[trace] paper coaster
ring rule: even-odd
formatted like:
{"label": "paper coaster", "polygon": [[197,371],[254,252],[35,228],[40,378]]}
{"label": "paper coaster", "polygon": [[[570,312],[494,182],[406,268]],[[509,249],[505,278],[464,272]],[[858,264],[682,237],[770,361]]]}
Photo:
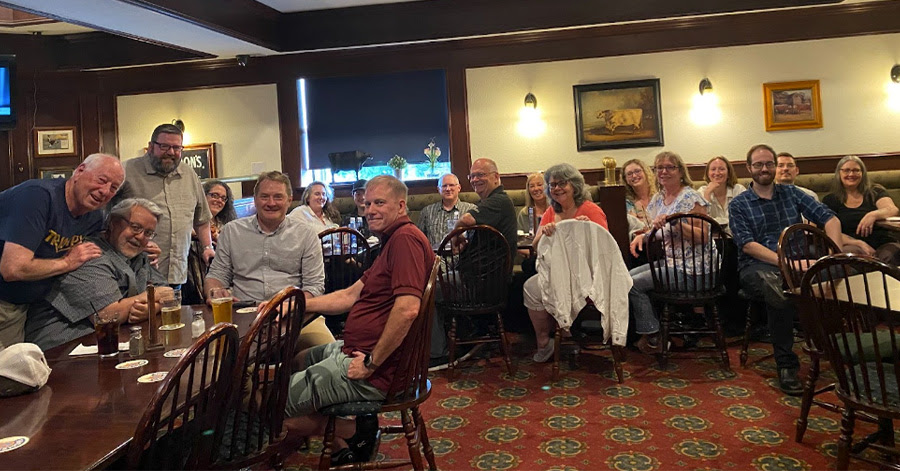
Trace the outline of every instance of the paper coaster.
{"label": "paper coaster", "polygon": [[148,360],[144,359],[140,359],[136,360],[132,360],[123,362],[116,365],[115,368],[121,370],[138,368],[148,364]]}
{"label": "paper coaster", "polygon": [[182,356],[186,353],[187,349],[188,348],[177,348],[179,349],[174,349],[166,352],[164,353],[164,357],[169,358],[178,358]]}
{"label": "paper coaster", "polygon": [[0,439],[0,453],[8,452],[19,448],[23,446],[29,442],[29,438],[24,436],[13,436]]}
{"label": "paper coaster", "polygon": [[155,373],[151,373],[141,376],[136,380],[140,383],[152,383],[161,381],[166,378],[167,372],[153,372]]}
{"label": "paper coaster", "polygon": [[257,312],[257,308],[255,307],[246,307],[235,310],[237,311],[235,312],[239,314],[244,314],[253,313]]}
{"label": "paper coaster", "polygon": [[159,330],[163,331],[167,331],[176,330],[185,327],[185,323],[176,323],[178,324],[163,325],[159,327]]}

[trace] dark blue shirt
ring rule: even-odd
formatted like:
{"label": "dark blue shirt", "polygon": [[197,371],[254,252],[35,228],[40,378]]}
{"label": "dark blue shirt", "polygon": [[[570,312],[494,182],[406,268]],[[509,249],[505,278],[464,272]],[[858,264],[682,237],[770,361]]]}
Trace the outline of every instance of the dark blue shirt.
{"label": "dark blue shirt", "polygon": [[835,215],[832,211],[809,195],[792,185],[774,185],[773,199],[765,199],[758,196],[751,184],[748,190],[735,197],[729,204],[729,222],[735,242],[739,250],[739,268],[743,269],[752,264],[763,262],[743,252],[743,246],[750,242],[756,242],[775,252],[780,235],[785,228],[801,222],[801,215],[814,224],[822,226]]}
{"label": "dark blue shirt", "polygon": [[[69,211],[65,197],[65,179],[48,180],[34,179],[23,183],[0,193],[0,253],[6,241],[13,242],[33,251],[36,258],[53,259],[65,256],[69,249],[101,229],[103,217],[99,209],[75,218]],[[29,304],[43,299],[50,288],[53,278],[43,280],[24,282],[6,282],[0,274],[0,300],[15,304]]]}

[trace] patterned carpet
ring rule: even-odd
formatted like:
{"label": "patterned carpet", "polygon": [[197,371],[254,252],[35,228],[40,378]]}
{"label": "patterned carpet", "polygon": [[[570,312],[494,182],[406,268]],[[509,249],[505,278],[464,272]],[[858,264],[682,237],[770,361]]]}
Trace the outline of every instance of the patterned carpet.
{"label": "patterned carpet", "polygon": [[[747,369],[739,368],[739,347],[730,348],[732,373],[725,371],[712,359],[684,357],[671,360],[668,371],[660,371],[652,358],[629,350],[624,385],[615,384],[609,352],[581,352],[575,366],[571,354],[559,382],[550,384],[551,364],[533,364],[528,351],[533,342],[525,339],[517,343],[518,371],[513,379],[508,376],[499,357],[470,363],[449,383],[444,372],[433,375],[433,394],[422,409],[440,469],[604,470],[726,469],[771,471],[833,469],[840,418],[814,406],[803,444],[794,442],[795,422],[799,412],[799,398],[786,397],[777,389],[774,360],[761,358],[771,352],[771,347],[761,344],[752,345]],[[295,454],[287,462],[288,469],[315,469],[322,441],[313,439],[310,451]],[[408,456],[404,440],[399,435],[384,438],[380,453],[400,457]],[[870,425],[858,423],[857,436],[874,431]],[[869,468],[860,462],[850,462],[854,468]]]}

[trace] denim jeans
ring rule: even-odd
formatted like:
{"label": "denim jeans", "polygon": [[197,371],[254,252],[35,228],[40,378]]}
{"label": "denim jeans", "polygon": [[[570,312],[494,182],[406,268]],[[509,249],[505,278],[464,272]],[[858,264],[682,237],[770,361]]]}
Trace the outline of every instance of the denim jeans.
{"label": "denim jeans", "polygon": [[[654,310],[649,293],[654,287],[650,263],[634,268],[629,272],[633,280],[633,285],[629,293],[629,301],[635,321],[635,333],[640,334],[653,334],[659,331],[659,322],[658,317]],[[679,286],[689,290],[694,289],[695,285],[694,277],[686,274],[681,270],[670,267],[666,267],[669,279],[676,280]]]}
{"label": "denim jeans", "polygon": [[767,314],[768,326],[771,334],[775,360],[778,368],[796,368],[800,366],[797,356],[793,351],[793,321],[796,314],[794,305],[785,296],[782,287],[782,277],[778,267],[763,263],[755,263],[740,270],[740,284],[751,300],[765,303]]}

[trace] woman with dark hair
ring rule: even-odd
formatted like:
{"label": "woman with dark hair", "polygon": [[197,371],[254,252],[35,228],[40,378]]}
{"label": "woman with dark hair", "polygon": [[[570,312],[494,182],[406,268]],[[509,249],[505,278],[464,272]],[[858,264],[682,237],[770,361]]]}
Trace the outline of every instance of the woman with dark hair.
{"label": "woman with dark hair", "polygon": [[709,204],[709,215],[715,219],[724,229],[730,233],[728,229],[728,205],[733,198],[746,190],[744,186],[738,183],[734,168],[730,162],[723,156],[717,156],[708,161],[704,176],[707,185],[701,186],[698,191]]}
{"label": "woman with dark hair", "polygon": [[223,225],[237,218],[234,206],[234,200],[232,191],[227,185],[219,180],[208,180],[203,183],[203,188],[212,217],[210,228],[212,239],[214,243],[217,241],[217,235]]}
{"label": "woman with dark hair", "polygon": [[861,253],[874,256],[887,263],[897,264],[900,258],[900,245],[891,230],[874,225],[877,220],[898,215],[899,210],[883,186],[873,183],[869,179],[865,165],[857,156],[849,155],[841,159],[837,164],[832,183],[832,192],[824,197],[822,202],[832,210],[840,221],[843,234],[843,251]]}
{"label": "woman with dark hair", "polygon": [[334,206],[332,202],[332,195],[329,187],[322,182],[316,181],[308,185],[305,189],[301,197],[301,201],[302,205],[294,209],[289,216],[297,219],[302,222],[315,226],[318,231],[333,227],[337,227],[341,219],[339,211]]}
{"label": "woman with dark hair", "polygon": [[[545,191],[550,203],[541,220],[540,230],[535,236],[533,244],[536,252],[542,237],[553,237],[557,223],[564,220],[573,219],[585,221],[591,221],[608,229],[606,216],[602,209],[590,200],[583,176],[576,168],[569,164],[557,164],[544,171]],[[523,290],[524,302],[535,330],[537,346],[537,351],[532,358],[536,362],[545,362],[553,355],[554,345],[550,335],[553,319],[546,310],[542,301],[539,277],[535,275],[526,281]]]}

